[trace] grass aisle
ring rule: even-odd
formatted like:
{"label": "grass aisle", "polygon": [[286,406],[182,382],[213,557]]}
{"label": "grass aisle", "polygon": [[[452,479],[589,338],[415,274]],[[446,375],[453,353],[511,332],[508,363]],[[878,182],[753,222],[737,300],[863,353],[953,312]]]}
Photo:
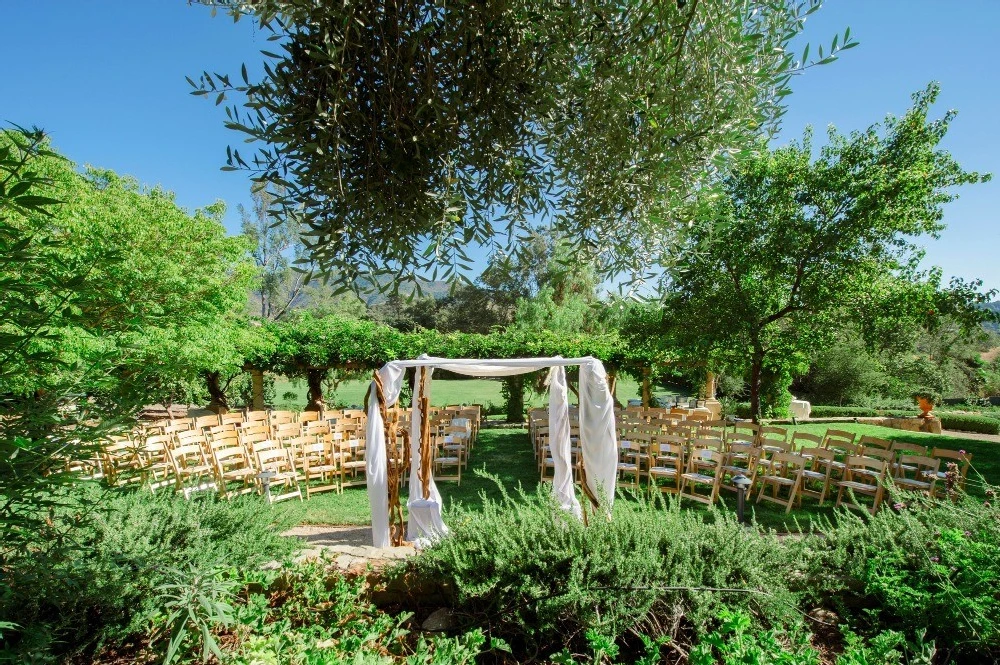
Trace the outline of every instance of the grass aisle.
{"label": "grass aisle", "polygon": [[[463,471],[460,485],[453,481],[441,481],[437,483],[446,509],[456,501],[473,508],[482,503],[481,492],[498,499],[501,493],[494,481],[476,474],[474,470],[483,469],[499,478],[505,488],[513,493],[521,482],[526,491],[533,492],[538,482],[537,468],[526,430],[481,430],[467,467]],[[360,486],[345,489],[341,495],[331,492],[316,494],[308,501],[287,501],[275,505],[274,510],[279,521],[295,524],[366,525],[371,523],[371,514],[366,487]],[[401,498],[405,509],[407,490],[405,486]]]}

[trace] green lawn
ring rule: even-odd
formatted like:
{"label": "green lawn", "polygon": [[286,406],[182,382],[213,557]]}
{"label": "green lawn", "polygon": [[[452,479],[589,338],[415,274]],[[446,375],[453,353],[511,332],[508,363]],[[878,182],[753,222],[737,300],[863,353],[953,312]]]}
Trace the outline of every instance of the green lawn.
{"label": "green lawn", "polygon": [[[460,486],[453,481],[442,481],[438,485],[447,507],[457,502],[473,508],[482,502],[483,495],[498,498],[500,490],[492,479],[475,474],[478,468],[496,477],[508,492],[516,491],[519,485],[531,493],[538,484],[538,474],[526,430],[482,430]],[[1000,484],[1000,444],[936,435],[908,432],[875,426],[846,423],[835,425],[800,425],[788,429],[823,435],[828,428],[838,429],[890,439],[958,450],[963,449],[972,454],[974,471],[970,472],[968,487],[971,494],[983,495],[983,480],[993,485]],[[274,506],[278,513],[300,523],[327,524],[370,524],[370,511],[365,487],[348,488],[341,494],[328,493],[317,495],[307,502],[285,502]],[[783,531],[797,531],[808,526],[810,517],[834,517],[833,501],[829,501],[820,509],[814,499],[806,498],[803,507],[786,516],[780,506],[764,503],[755,506],[752,496],[748,504],[757,523]],[[735,495],[724,491],[723,504],[735,510]],[[702,505],[686,502],[694,510],[706,510]],[[630,493],[624,490],[620,495],[627,503],[630,499]]]}
{"label": "green lawn", "polygon": [[[437,379],[432,382],[431,400],[433,405],[440,406],[451,404],[476,404],[501,406],[504,401],[501,395],[501,381],[488,379]],[[300,410],[305,407],[307,387],[304,380],[277,377],[275,383],[275,400],[277,408],[283,409]],[[333,395],[325,395],[329,402],[351,406],[361,406],[369,386],[369,380],[344,382]],[[639,383],[623,375],[618,381],[616,393],[620,401],[626,404],[629,399],[638,399],[640,390]],[[545,406],[548,401],[547,395],[528,391],[525,398],[530,406]],[[679,394],[665,387],[658,387],[653,396],[666,397]]]}

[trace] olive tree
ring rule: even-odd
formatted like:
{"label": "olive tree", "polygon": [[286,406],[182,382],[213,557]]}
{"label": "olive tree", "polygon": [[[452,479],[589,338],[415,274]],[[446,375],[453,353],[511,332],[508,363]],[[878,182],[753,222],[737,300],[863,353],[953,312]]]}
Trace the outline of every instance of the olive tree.
{"label": "olive tree", "polygon": [[828,143],[815,159],[809,132],[803,142],[771,150],[765,144],[732,163],[711,193],[706,195],[696,220],[684,235],[678,262],[669,272],[666,308],[672,318],[674,340],[692,356],[748,368],[751,411],[759,419],[763,392],[774,400],[785,394],[793,372],[805,371],[808,350],[827,342],[839,326],[855,323],[872,343],[888,340],[889,332],[918,325],[934,325],[940,312],[956,316],[972,329],[988,314],[978,306],[993,296],[979,291],[980,284],[957,281],[942,289],[938,272],[922,273],[915,268],[923,254],[916,241],[923,236],[935,237],[942,229],[943,206],[956,197],[955,186],[986,181],[989,176],[964,170],[940,145],[955,113],[931,120],[929,112],[939,93],[935,84],[913,96],[913,106],[903,117],[890,117],[864,131],[843,135],[831,128]]}
{"label": "olive tree", "polygon": [[724,156],[776,127],[791,75],[809,66],[833,61],[836,52],[856,45],[847,32],[814,58],[798,58],[787,48],[821,0],[660,0],[563,2],[559,0],[377,0],[370,2],[315,2],[311,0],[202,0],[228,9],[235,18],[250,15],[269,36],[262,76],[204,72],[191,86],[220,105],[231,95],[226,124],[257,149],[251,154],[228,148],[226,169],[248,170],[257,181],[283,189],[277,205],[302,217],[309,256],[346,286],[366,284],[394,290],[407,284],[419,290],[418,277],[459,279],[470,266],[469,246],[493,246],[517,254],[526,229],[545,218],[574,248],[577,259],[596,258],[604,273],[642,281],[649,265],[666,258],[679,212]]}

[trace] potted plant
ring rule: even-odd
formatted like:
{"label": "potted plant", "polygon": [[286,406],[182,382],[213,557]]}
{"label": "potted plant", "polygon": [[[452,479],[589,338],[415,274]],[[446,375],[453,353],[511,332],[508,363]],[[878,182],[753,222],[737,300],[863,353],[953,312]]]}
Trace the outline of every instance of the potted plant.
{"label": "potted plant", "polygon": [[921,410],[920,417],[925,418],[933,417],[932,411],[934,407],[940,403],[941,396],[934,391],[926,388],[921,388],[913,393],[913,398]]}

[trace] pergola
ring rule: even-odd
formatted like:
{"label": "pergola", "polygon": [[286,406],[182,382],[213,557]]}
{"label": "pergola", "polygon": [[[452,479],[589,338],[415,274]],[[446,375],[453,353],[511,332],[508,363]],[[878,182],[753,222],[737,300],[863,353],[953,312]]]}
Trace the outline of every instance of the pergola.
{"label": "pergola", "polygon": [[[613,402],[603,364],[594,357],[568,358],[563,357],[488,360],[435,358],[424,355],[416,360],[391,361],[377,371],[371,387],[366,434],[367,485],[372,514],[373,546],[384,547],[402,542],[402,515],[398,496],[400,460],[387,454],[386,441],[396,436],[395,420],[387,411],[397,405],[406,369],[415,368],[417,372],[408,437],[410,465],[407,540],[439,538],[449,532],[441,517],[442,500],[433,478],[429,437],[426,437],[432,372],[438,368],[463,375],[487,377],[506,377],[549,368],[549,440],[554,466],[553,493],[561,507],[579,517],[582,513],[575,492],[572,472],[568,390],[565,366],[579,366],[579,436],[586,490],[592,500],[603,500],[610,509],[614,499],[618,456]],[[390,512],[394,530],[390,538]]]}

